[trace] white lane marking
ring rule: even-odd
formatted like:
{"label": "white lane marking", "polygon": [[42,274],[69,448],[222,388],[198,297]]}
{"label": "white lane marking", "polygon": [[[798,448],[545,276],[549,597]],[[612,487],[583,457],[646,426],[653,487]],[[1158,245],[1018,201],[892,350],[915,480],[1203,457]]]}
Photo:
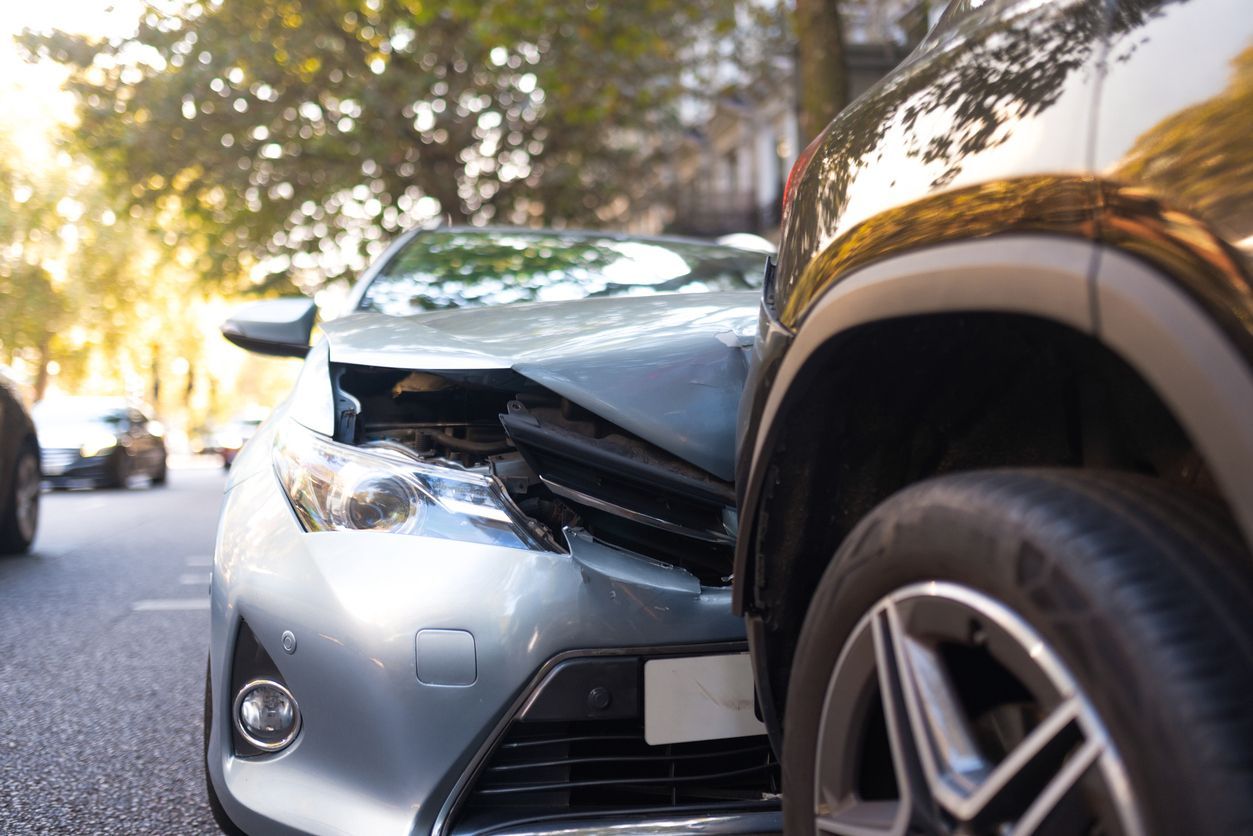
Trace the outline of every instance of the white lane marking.
{"label": "white lane marking", "polygon": [[211,575],[204,573],[188,573],[179,576],[178,583],[184,585],[199,585],[211,583]]}
{"label": "white lane marking", "polygon": [[210,606],[209,598],[173,598],[171,599],[149,599],[137,601],[132,604],[132,611],[187,611],[208,610]]}
{"label": "white lane marking", "polygon": [[213,562],[212,556],[194,556],[186,558],[186,565],[189,567],[205,567],[212,566]]}

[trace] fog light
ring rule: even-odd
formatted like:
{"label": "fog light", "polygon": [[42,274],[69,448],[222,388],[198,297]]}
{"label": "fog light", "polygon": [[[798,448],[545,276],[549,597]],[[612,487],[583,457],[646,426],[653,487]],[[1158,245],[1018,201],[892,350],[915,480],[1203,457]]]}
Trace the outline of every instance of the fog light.
{"label": "fog light", "polygon": [[264,751],[277,751],[289,745],[299,731],[301,723],[299,708],[292,694],[282,685],[271,680],[253,680],[240,689],[234,701],[234,720],[237,731],[251,744]]}

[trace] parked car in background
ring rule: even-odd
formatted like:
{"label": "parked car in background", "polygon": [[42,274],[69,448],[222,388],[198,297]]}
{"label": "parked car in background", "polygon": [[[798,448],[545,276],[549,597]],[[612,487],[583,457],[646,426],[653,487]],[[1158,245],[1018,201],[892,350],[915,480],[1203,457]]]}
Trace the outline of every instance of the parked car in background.
{"label": "parked car in background", "polygon": [[41,461],[44,482],[54,488],[79,487],[120,487],[136,476],[146,477],[155,485],[164,485],[167,475],[165,442],[161,425],[121,398],[66,397],[43,401],[36,406],[33,413],[42,444]]}
{"label": "parked car in background", "polygon": [[742,620],[731,613],[729,576],[734,538],[734,418],[754,326],[763,254],[687,240],[569,232],[439,229],[406,235],[362,278],[351,296],[351,315],[321,324],[325,339],[308,348],[315,310],[308,299],[258,303],[222,326],[231,341],[269,354],[308,355],[294,390],[245,447],[230,472],[214,558],[204,755],[210,801],[221,825],[251,833],[651,832],[696,829],[724,834],[778,830],[778,768],[756,717]]}
{"label": "parked car in background", "polygon": [[221,427],[213,431],[210,437],[209,445],[205,448],[205,452],[217,453],[222,459],[224,468],[229,469],[243,447],[257,431],[266,416],[250,414],[236,417]]}
{"label": "parked car in background", "polygon": [[789,178],[778,262],[764,292],[758,340],[741,410],[735,603],[746,615],[763,714],[782,755],[787,833],[1232,833],[1253,831],[1253,333],[1253,6],[1245,0],[1072,0],[982,3],[959,0],[906,64],[844,111],[805,152]]}
{"label": "parked car in background", "polygon": [[38,528],[40,493],[40,473],[39,446],[34,425],[13,382],[0,373],[0,554],[22,553],[29,549],[34,540]]}

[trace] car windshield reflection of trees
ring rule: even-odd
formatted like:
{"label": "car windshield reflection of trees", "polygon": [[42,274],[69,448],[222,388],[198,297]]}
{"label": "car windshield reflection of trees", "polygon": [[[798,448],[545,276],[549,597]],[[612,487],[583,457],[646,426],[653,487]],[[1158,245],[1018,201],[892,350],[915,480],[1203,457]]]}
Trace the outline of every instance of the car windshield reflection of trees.
{"label": "car windshield reflection of trees", "polygon": [[454,308],[526,302],[671,292],[743,290],[757,288],[765,256],[695,243],[524,232],[434,231],[417,235],[370,285],[362,302],[362,309],[398,315]]}
{"label": "car windshield reflection of trees", "polygon": [[[1219,95],[1171,116],[1140,137],[1112,177],[1116,180],[1147,183],[1162,193],[1181,195],[1189,208],[1203,218],[1241,217],[1253,203],[1253,143],[1248,142],[1249,118],[1253,113],[1253,47],[1235,57],[1231,81]],[[1244,237],[1241,230],[1232,232],[1235,239]]]}
{"label": "car windshield reflection of trees", "polygon": [[[1003,143],[1009,136],[998,128],[1012,119],[1021,120],[1040,114],[1054,104],[1063,90],[1068,76],[1088,63],[1101,40],[1105,4],[1088,0],[1044,4],[980,40],[972,30],[987,23],[986,17],[971,13],[952,29],[951,37],[936,44],[934,50],[943,50],[961,38],[962,42],[939,57],[941,67],[923,75],[904,73],[875,96],[869,112],[858,119],[849,137],[849,148],[863,149],[849,156],[859,158],[882,141],[886,131],[898,121],[906,130],[910,156],[943,166],[932,185],[946,186],[961,172],[963,159]],[[1120,3],[1110,25],[1110,38],[1115,46],[1176,0],[1126,0]],[[918,119],[935,111],[952,115],[945,131],[929,135]]]}

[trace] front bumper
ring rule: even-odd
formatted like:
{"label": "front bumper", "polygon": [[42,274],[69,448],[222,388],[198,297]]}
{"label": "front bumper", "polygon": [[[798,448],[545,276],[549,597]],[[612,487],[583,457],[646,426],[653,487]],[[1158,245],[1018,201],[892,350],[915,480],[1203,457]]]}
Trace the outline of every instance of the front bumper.
{"label": "front bumper", "polygon": [[46,448],[41,451],[42,482],[54,487],[75,487],[88,484],[95,485],[107,483],[117,473],[116,458],[119,454],[116,448],[97,456],[83,457],[77,449],[61,448]]}
{"label": "front bumper", "polygon": [[[213,785],[231,819],[248,833],[419,833],[451,831],[453,802],[465,791],[469,776],[552,660],[572,651],[642,651],[744,642],[743,622],[731,613],[729,589],[701,589],[690,575],[575,537],[570,555],[401,536],[346,532],[307,534],[301,530],[265,456],[244,454],[234,467],[220,523],[212,587],[211,677],[214,719],[206,758]],[[241,621],[246,622],[300,704],[304,725],[293,745],[278,754],[247,758],[234,756],[230,722],[232,656]],[[418,676],[415,648],[420,631],[459,631],[473,636],[472,685],[426,684]],[[721,815],[709,823],[713,833],[771,829],[760,816]],[[286,630],[296,635],[296,652],[284,653],[280,638]]]}

